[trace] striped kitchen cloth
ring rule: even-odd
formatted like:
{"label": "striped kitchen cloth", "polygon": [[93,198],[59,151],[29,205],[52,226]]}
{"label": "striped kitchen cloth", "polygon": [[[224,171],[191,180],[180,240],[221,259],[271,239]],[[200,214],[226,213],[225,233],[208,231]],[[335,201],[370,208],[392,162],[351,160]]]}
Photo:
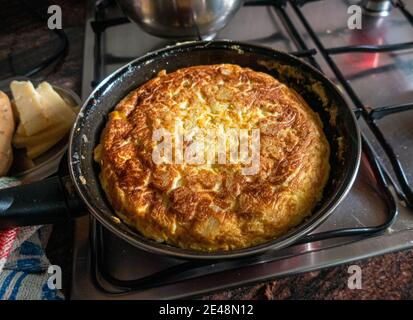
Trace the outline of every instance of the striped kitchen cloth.
{"label": "striped kitchen cloth", "polygon": [[[14,228],[0,232],[0,300],[59,300],[64,298],[61,291],[49,288],[48,281],[50,274],[47,272],[50,265],[44,250],[51,232],[52,226],[36,226],[30,227]],[[18,180],[11,178],[0,178],[0,189],[18,184]]]}

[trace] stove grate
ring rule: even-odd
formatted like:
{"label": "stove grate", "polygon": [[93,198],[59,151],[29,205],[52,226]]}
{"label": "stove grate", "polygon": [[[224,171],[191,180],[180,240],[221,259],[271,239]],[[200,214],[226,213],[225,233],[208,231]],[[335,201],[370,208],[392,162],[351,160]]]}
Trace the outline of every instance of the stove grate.
{"label": "stove grate", "polygon": [[[409,208],[413,208],[413,190],[409,183],[406,173],[393,148],[379,127],[376,121],[388,115],[409,110],[413,110],[413,103],[382,107],[371,110],[363,104],[361,100],[332,58],[331,55],[353,52],[383,52],[413,49],[413,42],[408,42],[396,44],[376,46],[368,45],[362,45],[331,48],[325,48],[321,41],[312,27],[308,20],[302,12],[300,8],[310,2],[324,0],[287,0],[303,25],[334,74],[347,93],[358,110],[379,142],[391,164],[397,179],[402,189],[397,188],[399,195],[405,202]],[[391,4],[397,9],[400,9],[413,28],[413,16],[406,7],[403,1],[397,0]]]}
{"label": "stove grate", "polygon": [[[409,206],[413,206],[413,194],[403,170],[392,148],[378,127],[376,121],[390,114],[413,109],[413,104],[394,105],[382,107],[370,110],[364,105],[331,57],[333,55],[354,52],[383,52],[403,50],[413,48],[413,42],[408,42],[382,46],[363,45],[329,48],[325,48],[300,9],[306,3],[324,0],[258,0],[254,1],[246,1],[245,6],[272,5],[299,49],[299,50],[291,53],[298,57],[306,59],[314,66],[321,70],[314,57],[318,52],[322,55],[353,102],[355,107],[354,111],[357,117],[365,119],[372,131],[380,142],[391,162],[401,187],[401,191],[393,182],[392,178],[379,161],[375,151],[364,135],[362,135],[363,148],[363,155],[367,158],[387,207],[387,219],[382,225],[357,228],[348,228],[332,230],[310,235],[302,239],[299,243],[308,243],[332,238],[352,236],[354,237],[369,236],[385,230],[393,223],[397,214],[396,200],[391,191],[393,187]],[[115,294],[147,289],[174,283],[196,277],[196,270],[202,269],[201,274],[205,275],[232,269],[236,267],[244,267],[264,263],[278,258],[270,255],[247,258],[240,260],[219,262],[212,264],[208,262],[185,262],[144,277],[132,280],[122,280],[112,276],[104,261],[105,243],[103,236],[102,226],[93,219],[90,241],[92,249],[91,260],[92,277],[95,283],[102,291]],[[106,29],[115,26],[130,22],[124,17],[105,19],[103,12],[105,7],[108,3],[104,0],[98,4],[95,15],[95,19],[92,23],[92,28],[95,34],[94,63],[94,79],[91,86],[97,85],[103,77],[102,44],[101,38]],[[287,4],[291,7],[318,48],[309,48],[300,34],[286,10]],[[407,9],[402,1],[396,1],[393,5],[400,9],[413,26],[413,16]],[[116,290],[108,289],[107,283]]]}

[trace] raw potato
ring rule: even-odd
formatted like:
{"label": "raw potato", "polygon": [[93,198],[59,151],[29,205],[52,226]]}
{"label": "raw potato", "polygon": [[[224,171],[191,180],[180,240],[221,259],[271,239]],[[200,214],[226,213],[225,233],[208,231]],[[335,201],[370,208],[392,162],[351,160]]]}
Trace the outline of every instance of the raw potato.
{"label": "raw potato", "polygon": [[60,139],[67,133],[70,128],[69,124],[57,124],[56,126],[47,129],[43,131],[31,136],[27,136],[24,132],[24,130],[21,134],[18,130],[13,138],[13,143],[14,147],[18,148],[31,147],[42,144],[50,140],[55,140],[56,138]]}
{"label": "raw potato", "polygon": [[75,121],[76,115],[75,109],[57,93],[49,83],[43,82],[35,89],[30,81],[13,81],[10,86],[13,94],[20,121],[12,142],[15,148],[25,148],[30,159],[34,159],[48,150],[66,135]]}
{"label": "raw potato", "polygon": [[36,90],[40,98],[40,102],[43,108],[45,114],[47,118],[51,121],[55,122],[66,123],[69,127],[74,123],[76,115],[74,112],[60,96],[53,88],[50,84],[46,82],[41,82],[38,86]]}
{"label": "raw potato", "polygon": [[51,124],[48,119],[45,115],[41,105],[39,95],[35,89],[30,81],[12,81],[10,86],[13,96],[17,111],[18,111],[20,122],[24,129],[27,135],[32,135],[45,129]]}
{"label": "raw potato", "polygon": [[11,146],[11,142],[15,126],[13,114],[10,101],[7,95],[0,90],[0,177],[6,175],[10,167],[13,160],[13,154]]}
{"label": "raw potato", "polygon": [[16,133],[15,131],[15,135],[27,136],[27,134],[24,129],[24,128],[21,123],[20,123],[17,128]]}
{"label": "raw potato", "polygon": [[48,150],[59,141],[62,137],[62,136],[58,137],[54,137],[53,139],[48,140],[41,144],[36,145],[27,147],[27,156],[31,159],[33,159],[39,156]]}

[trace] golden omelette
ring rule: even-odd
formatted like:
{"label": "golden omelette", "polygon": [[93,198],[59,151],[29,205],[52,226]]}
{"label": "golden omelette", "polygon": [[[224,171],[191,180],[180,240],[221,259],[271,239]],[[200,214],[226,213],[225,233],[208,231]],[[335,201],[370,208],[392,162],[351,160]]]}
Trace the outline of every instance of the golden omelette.
{"label": "golden omelette", "polygon": [[[249,247],[277,238],[299,224],[307,217],[320,199],[330,171],[329,160],[330,149],[318,116],[294,90],[281,83],[270,75],[232,64],[219,64],[184,68],[168,74],[162,70],[156,77],[130,93],[121,101],[110,114],[99,145],[95,148],[95,159],[101,167],[100,180],[109,201],[118,216],[127,224],[149,238],[183,248],[205,251],[231,250]],[[178,118],[182,124],[184,133],[197,127],[201,132],[212,129],[225,129],[236,128],[248,130],[259,129],[259,169],[256,174],[246,175],[241,171],[244,165],[241,161],[226,164],[214,163],[154,163],[153,152],[158,142],[153,139],[154,132],[161,128],[174,132]],[[213,141],[208,141],[206,148],[214,147]]]}

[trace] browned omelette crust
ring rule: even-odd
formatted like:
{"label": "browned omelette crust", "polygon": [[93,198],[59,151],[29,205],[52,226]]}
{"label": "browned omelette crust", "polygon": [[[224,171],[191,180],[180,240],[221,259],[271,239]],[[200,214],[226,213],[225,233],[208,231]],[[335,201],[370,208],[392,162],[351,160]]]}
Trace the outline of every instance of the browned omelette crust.
{"label": "browned omelette crust", "polygon": [[[101,166],[100,180],[109,201],[121,219],[149,238],[186,248],[208,251],[228,250],[252,246],[276,238],[303,221],[309,214],[321,196],[329,174],[329,146],[322,129],[322,125],[318,117],[297,93],[267,74],[228,64],[184,68],[169,74],[162,72],[156,77],[130,93],[119,103],[111,114],[101,137],[101,144],[95,149],[95,158]],[[156,165],[152,160],[152,152],[156,143],[152,139],[153,129],[162,128],[173,130],[176,118],[180,118],[189,127],[195,125],[204,128],[220,125],[247,129],[260,128],[260,169],[257,175],[246,176],[241,173],[241,164],[189,165],[166,164]]]}

